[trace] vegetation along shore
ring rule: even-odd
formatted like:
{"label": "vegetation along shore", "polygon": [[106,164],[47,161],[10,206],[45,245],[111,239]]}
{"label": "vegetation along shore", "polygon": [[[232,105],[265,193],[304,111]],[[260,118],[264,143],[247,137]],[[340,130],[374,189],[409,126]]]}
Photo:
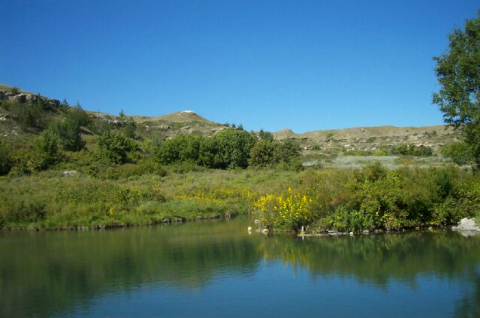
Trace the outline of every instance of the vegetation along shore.
{"label": "vegetation along shore", "polygon": [[127,116],[122,110],[117,116],[85,111],[79,104],[75,106],[5,85],[0,86],[0,229],[79,229],[142,225],[224,217],[250,213],[268,232],[299,232],[302,228],[311,233],[336,232],[359,232],[367,230],[396,230],[408,228],[444,226],[457,223],[462,217],[480,218],[480,176],[477,172],[480,162],[480,118],[478,86],[478,46],[469,47],[479,41],[480,17],[466,22],[465,30],[456,30],[450,38],[450,51],[436,58],[436,72],[441,88],[433,97],[434,103],[439,105],[449,126],[405,128],[377,127],[297,134],[285,129],[277,133],[245,131],[241,125],[214,123],[189,110],[158,117]]}
{"label": "vegetation along shore", "polygon": [[[145,120],[124,115],[112,116],[86,112],[79,105],[75,107],[10,87],[3,87],[0,104],[3,134],[0,147],[0,226],[4,229],[91,229],[143,225],[225,217],[249,213],[271,232],[298,232],[303,227],[313,234],[331,231],[356,232],[379,229],[391,230],[427,226],[442,226],[455,223],[463,217],[477,217],[480,205],[480,178],[471,170],[475,163],[469,153],[458,159],[445,156],[445,151],[459,143],[452,142],[438,148],[412,144],[380,145],[381,155],[356,156],[365,160],[363,167],[351,166],[327,167],[332,160],[351,157],[351,152],[335,153],[318,151],[319,163],[312,165],[305,164],[315,150],[304,148],[296,138],[277,138],[271,132],[245,132],[241,126],[214,124],[191,112],[178,113],[158,120],[163,126],[159,131],[145,129]],[[397,158],[393,167],[384,167],[376,160],[393,156]],[[172,133],[166,126],[176,126],[179,131]],[[431,133],[433,140],[439,136]],[[425,157],[428,161],[416,161]],[[151,127],[156,123],[147,121]],[[186,125],[191,131],[185,132]]]}

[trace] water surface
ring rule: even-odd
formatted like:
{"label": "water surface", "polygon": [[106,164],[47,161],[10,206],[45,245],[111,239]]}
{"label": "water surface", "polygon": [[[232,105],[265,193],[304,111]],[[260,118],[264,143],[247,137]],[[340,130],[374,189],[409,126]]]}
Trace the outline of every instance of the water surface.
{"label": "water surface", "polygon": [[103,231],[34,233],[26,232],[0,233],[0,317],[292,317],[296,316],[341,317],[480,317],[480,237],[464,237],[456,233],[416,233],[370,236],[302,239],[282,236],[267,237],[246,231],[249,222],[245,217],[236,220],[202,222],[171,226],[160,226]]}

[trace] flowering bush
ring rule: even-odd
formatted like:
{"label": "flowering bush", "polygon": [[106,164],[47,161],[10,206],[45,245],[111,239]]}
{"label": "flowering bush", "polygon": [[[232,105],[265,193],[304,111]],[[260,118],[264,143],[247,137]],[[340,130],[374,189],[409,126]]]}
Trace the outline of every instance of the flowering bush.
{"label": "flowering bush", "polygon": [[307,226],[313,221],[314,215],[311,206],[312,200],[305,194],[293,192],[290,187],[285,195],[276,196],[269,194],[262,196],[254,202],[255,213],[259,220],[266,225],[267,228],[286,231],[297,231],[303,226]]}

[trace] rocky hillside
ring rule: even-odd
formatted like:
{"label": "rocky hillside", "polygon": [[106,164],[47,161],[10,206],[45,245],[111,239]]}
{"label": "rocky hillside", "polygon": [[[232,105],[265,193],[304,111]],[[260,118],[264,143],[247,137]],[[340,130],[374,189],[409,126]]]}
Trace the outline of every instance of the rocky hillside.
{"label": "rocky hillside", "polygon": [[[180,133],[193,134],[199,134],[205,136],[210,136],[227,127],[226,126],[212,122],[204,118],[192,111],[186,110],[162,116],[153,117],[143,116],[121,116],[108,114],[97,112],[87,111],[90,117],[97,123],[105,123],[115,128],[121,128],[132,121],[136,124],[137,134],[147,137],[159,136],[163,138],[168,138]],[[50,110],[47,116],[61,119],[62,113],[59,109],[66,106],[55,99],[51,99],[6,85],[0,84],[0,103],[3,101],[13,102],[24,107],[31,107],[40,100],[46,103]],[[19,124],[19,115],[9,109],[0,107],[0,134],[4,137],[13,137],[30,133],[36,133],[39,131],[33,130],[26,131]]]}
{"label": "rocky hillside", "polygon": [[[297,134],[290,130],[286,129],[273,133],[276,140],[292,139],[297,140],[306,152],[314,151],[318,153],[331,154],[345,154],[359,152],[369,152],[373,153],[378,150],[403,144],[413,144],[417,146],[428,146],[438,153],[442,145],[459,140],[459,132],[442,125],[437,126],[415,127],[396,127],[390,126],[354,128],[335,130],[314,131],[301,134]],[[187,110],[157,117],[139,116],[118,116],[95,112],[87,112],[95,121],[108,123],[114,127],[123,127],[129,120],[135,123],[138,134],[147,137],[159,136],[163,138],[168,138],[180,133],[195,134],[210,136],[221,130],[226,128],[226,125],[215,123],[204,118],[192,111]],[[41,99],[53,109],[61,107],[60,101],[43,97],[32,93],[0,84],[0,101],[15,101],[27,106]],[[17,135],[21,128],[15,124],[15,115],[5,110],[0,107],[0,132],[3,137]]]}
{"label": "rocky hillside", "polygon": [[189,110],[185,110],[162,116],[155,117],[139,116],[132,116],[133,120],[137,123],[137,127],[145,133],[143,134],[152,135],[161,135],[167,137],[171,137],[179,133],[193,134],[197,134],[205,136],[210,136],[227,127],[224,125],[215,123],[208,120],[195,113],[194,111]]}
{"label": "rocky hillside", "polygon": [[403,144],[413,144],[416,146],[422,146],[431,147],[436,153],[444,144],[451,142],[459,141],[459,132],[449,127],[442,125],[437,126],[411,127],[397,127],[389,126],[353,128],[337,130],[328,130],[307,132],[302,134],[296,134],[290,130],[286,129],[274,133],[274,137],[279,140],[288,139],[294,139],[300,142],[305,150],[317,150],[327,152],[347,152],[361,151],[374,152],[382,148],[397,146]]}

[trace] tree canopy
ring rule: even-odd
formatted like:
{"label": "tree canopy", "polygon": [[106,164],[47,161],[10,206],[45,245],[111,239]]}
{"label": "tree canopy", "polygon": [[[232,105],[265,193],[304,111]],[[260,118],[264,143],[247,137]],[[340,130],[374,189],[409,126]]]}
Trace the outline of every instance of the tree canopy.
{"label": "tree canopy", "polygon": [[442,112],[446,123],[457,128],[461,127],[465,137],[465,142],[471,146],[473,151],[477,168],[480,164],[480,10],[477,17],[466,21],[464,30],[456,29],[449,36],[449,48],[446,53],[434,58],[437,63],[435,70],[440,86],[439,92],[433,94],[433,103],[437,104]]}

